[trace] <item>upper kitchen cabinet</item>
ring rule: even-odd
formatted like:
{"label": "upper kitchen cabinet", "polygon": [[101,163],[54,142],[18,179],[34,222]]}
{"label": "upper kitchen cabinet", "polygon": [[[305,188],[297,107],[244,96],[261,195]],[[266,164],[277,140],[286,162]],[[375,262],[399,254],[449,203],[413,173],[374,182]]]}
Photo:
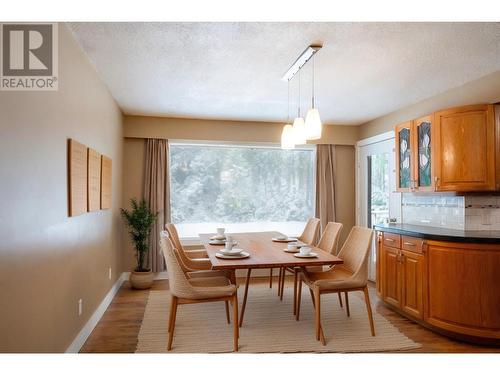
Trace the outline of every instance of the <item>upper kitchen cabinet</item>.
{"label": "upper kitchen cabinet", "polygon": [[434,150],[434,173],[436,191],[457,191],[462,192],[495,190],[495,132],[494,109],[493,105],[472,105],[440,111],[434,114],[434,123],[432,129],[432,146]]}
{"label": "upper kitchen cabinet", "polygon": [[412,191],[413,185],[413,157],[411,147],[414,142],[412,142],[412,137],[413,133],[412,128],[412,121],[395,126],[395,138],[396,148],[395,152],[396,158],[396,172],[397,190],[404,192]]}
{"label": "upper kitchen cabinet", "polygon": [[434,189],[432,166],[432,157],[431,152],[432,148],[431,141],[432,116],[430,115],[414,121],[411,121],[395,126],[396,150],[396,172],[397,190],[402,192],[419,191],[433,191]]}
{"label": "upper kitchen cabinet", "polygon": [[412,147],[414,164],[413,162],[413,184],[414,190],[423,191],[434,191],[433,175],[432,168],[432,156],[431,152],[432,148],[431,138],[432,120],[433,116],[429,115],[413,121],[412,126],[413,138],[412,136],[413,143]]}

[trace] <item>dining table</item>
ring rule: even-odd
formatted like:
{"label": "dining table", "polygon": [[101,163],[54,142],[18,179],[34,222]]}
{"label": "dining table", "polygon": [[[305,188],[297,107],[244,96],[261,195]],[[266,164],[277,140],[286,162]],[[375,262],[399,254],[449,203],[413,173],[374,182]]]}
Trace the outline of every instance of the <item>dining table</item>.
{"label": "dining table", "polygon": [[277,239],[283,237],[282,233],[274,231],[269,231],[265,232],[233,233],[225,233],[238,243],[235,247],[239,248],[250,254],[249,257],[241,259],[222,259],[215,256],[225,245],[210,245],[211,239],[216,233],[210,233],[198,234],[207,253],[214,270],[225,270],[230,271],[234,282],[236,283],[236,270],[241,269],[247,269],[243,300],[240,314],[239,325],[242,326],[247,301],[248,291],[251,273],[252,269],[267,269],[278,268],[283,269],[300,267],[334,265],[343,263],[342,259],[328,252],[311,245],[311,251],[317,254],[317,257],[300,258],[289,252],[285,251],[287,247],[286,240],[282,241],[277,241]]}

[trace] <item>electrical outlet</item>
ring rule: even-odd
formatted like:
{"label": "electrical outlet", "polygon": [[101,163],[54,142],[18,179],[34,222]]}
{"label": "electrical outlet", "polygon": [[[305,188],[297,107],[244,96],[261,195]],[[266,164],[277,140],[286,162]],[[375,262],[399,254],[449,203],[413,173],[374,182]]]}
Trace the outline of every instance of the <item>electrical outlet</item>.
{"label": "electrical outlet", "polygon": [[84,300],[80,299],[78,301],[78,316],[81,316],[83,308],[83,301]]}
{"label": "electrical outlet", "polygon": [[113,279],[112,278],[112,268],[110,267],[109,266],[108,275],[109,280]]}

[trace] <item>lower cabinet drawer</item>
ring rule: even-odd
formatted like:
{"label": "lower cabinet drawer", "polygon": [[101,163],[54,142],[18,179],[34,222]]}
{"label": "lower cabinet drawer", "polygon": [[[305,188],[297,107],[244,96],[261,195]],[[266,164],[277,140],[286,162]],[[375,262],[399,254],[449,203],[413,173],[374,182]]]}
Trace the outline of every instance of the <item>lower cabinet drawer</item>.
{"label": "lower cabinet drawer", "polygon": [[423,245],[423,239],[407,236],[402,236],[401,241],[401,248],[404,250],[413,252],[421,254],[422,253]]}
{"label": "lower cabinet drawer", "polygon": [[383,234],[383,244],[390,247],[395,248],[400,248],[401,244],[401,235],[385,232]]}

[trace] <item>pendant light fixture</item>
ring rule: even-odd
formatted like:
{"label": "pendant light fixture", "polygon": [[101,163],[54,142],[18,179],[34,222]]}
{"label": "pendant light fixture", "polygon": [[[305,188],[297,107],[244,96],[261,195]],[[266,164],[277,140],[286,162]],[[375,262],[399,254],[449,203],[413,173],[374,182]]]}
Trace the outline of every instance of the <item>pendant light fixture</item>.
{"label": "pendant light fixture", "polygon": [[284,149],[294,149],[295,147],[295,143],[292,124],[291,126],[290,121],[290,83],[288,80],[288,90],[287,113],[287,121],[283,128],[281,138],[281,148]]}
{"label": "pendant light fixture", "polygon": [[306,140],[317,140],[321,138],[322,132],[322,125],[318,109],[315,106],[315,74],[314,55],[312,58],[312,106],[309,110],[306,116],[305,124]]}
{"label": "pendant light fixture", "polygon": [[298,86],[298,115],[295,119],[293,125],[293,131],[294,141],[296,145],[301,145],[306,144],[307,140],[306,137],[306,133],[305,120],[301,117],[300,98],[300,71],[299,69]]}

